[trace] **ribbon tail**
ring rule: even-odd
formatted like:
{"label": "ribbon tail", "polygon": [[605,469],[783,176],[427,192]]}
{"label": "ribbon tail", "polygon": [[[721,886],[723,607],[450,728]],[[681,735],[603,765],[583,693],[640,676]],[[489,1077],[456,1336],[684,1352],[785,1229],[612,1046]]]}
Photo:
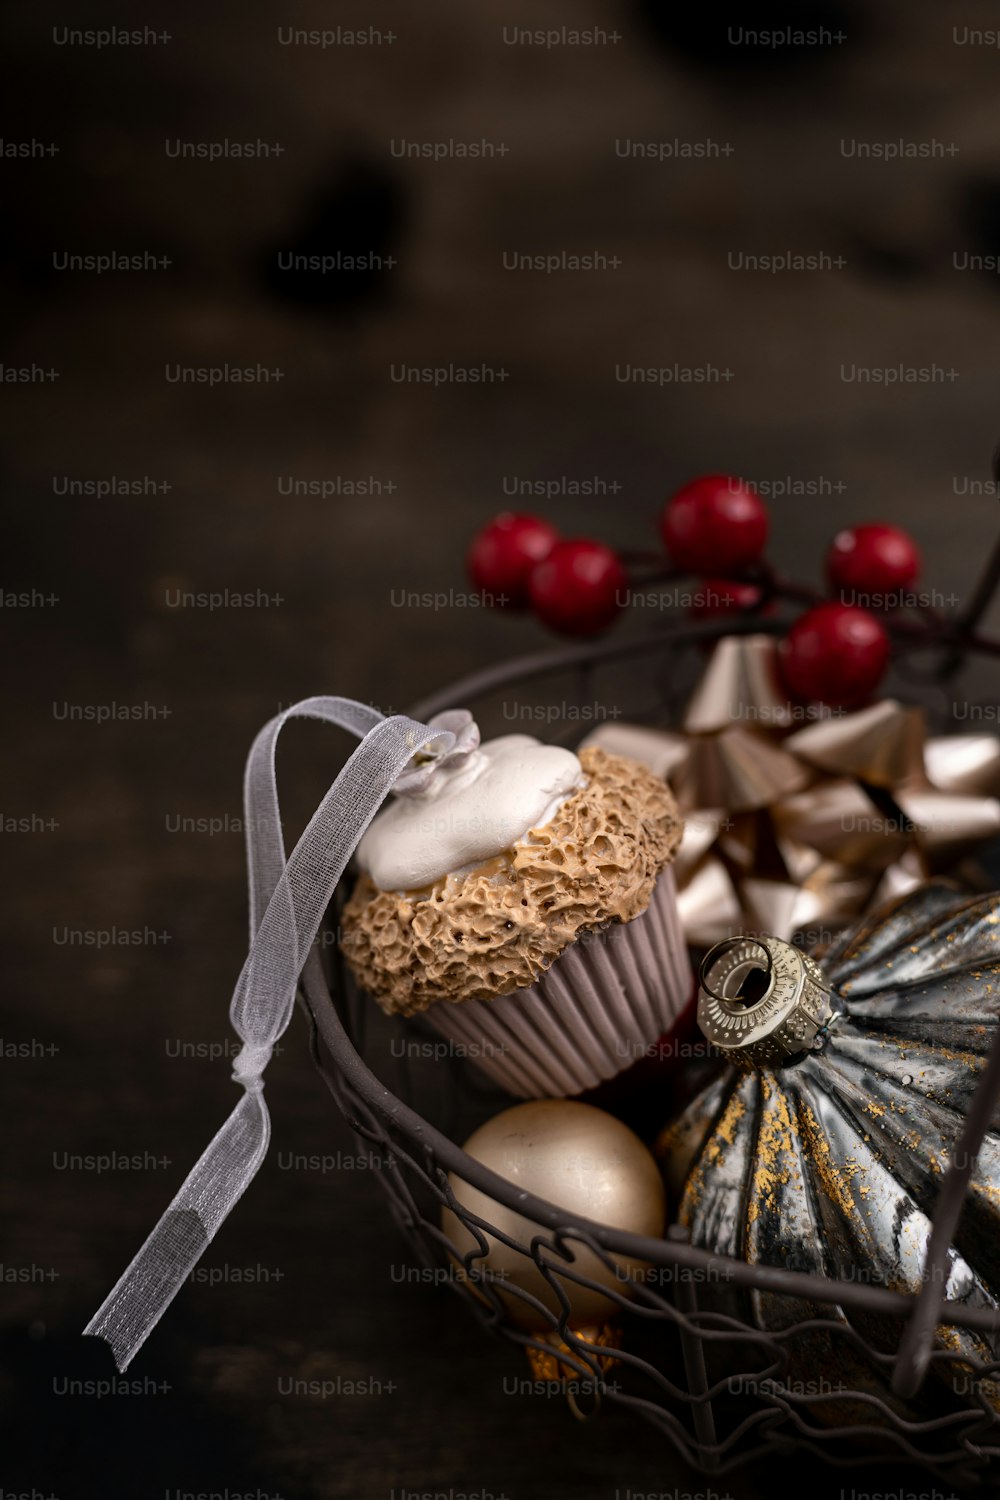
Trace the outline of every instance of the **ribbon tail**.
{"label": "ribbon tail", "polygon": [[248,1090],[207,1147],[154,1229],[84,1330],[85,1335],[101,1337],[109,1344],[118,1370],[124,1371],[163,1315],[224,1220],[256,1175],[267,1151],[270,1135],[269,1115],[259,1088]]}
{"label": "ribbon tail", "polygon": [[[290,1022],[298,978],[337,882],[382,801],[421,748],[435,740],[450,749],[456,735],[397,716],[387,719],[351,700],[316,697],[278,715],[257,737],[248,762],[246,796],[251,892],[251,944],[230,1004],[230,1020],[243,1043],[232,1074],[247,1092],[199,1160],[156,1227],[83,1332],[107,1340],[119,1369],[124,1370],[156,1325],[226,1217],[257,1173],[268,1147],[270,1126],[261,1077],[275,1044]],[[365,736],[324,797],[286,864],[274,774],[274,743],[283,723],[295,716],[326,718]]]}

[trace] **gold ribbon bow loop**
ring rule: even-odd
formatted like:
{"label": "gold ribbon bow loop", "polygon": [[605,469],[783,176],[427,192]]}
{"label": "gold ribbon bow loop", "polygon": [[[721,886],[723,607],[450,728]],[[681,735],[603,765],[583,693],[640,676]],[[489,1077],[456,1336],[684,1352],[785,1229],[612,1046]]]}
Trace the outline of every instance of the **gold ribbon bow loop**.
{"label": "gold ribbon bow loop", "polygon": [[973,885],[983,883],[970,856],[1000,834],[1000,738],[983,734],[928,737],[924,711],[889,698],[852,713],[790,704],[778,683],[775,640],[765,634],[720,639],[691,698],[680,733],[618,723],[597,728],[586,741],[642,761],[671,783],[688,821],[676,866],[681,917],[688,942],[703,947],[740,931],[765,932],[784,938],[805,933],[814,943],[822,943],[875,902],[910,890],[932,874],[955,873]]}

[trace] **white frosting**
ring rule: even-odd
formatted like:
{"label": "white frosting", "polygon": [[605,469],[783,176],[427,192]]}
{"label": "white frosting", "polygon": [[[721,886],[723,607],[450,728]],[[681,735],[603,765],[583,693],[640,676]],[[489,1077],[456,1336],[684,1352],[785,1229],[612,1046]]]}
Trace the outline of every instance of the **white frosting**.
{"label": "white frosting", "polygon": [[512,734],[488,742],[456,765],[442,764],[420,793],[399,796],[376,816],[357,848],[357,862],[381,891],[409,891],[422,889],[450,873],[462,873],[500,854],[534,828],[544,826],[571,793],[586,781],[578,756],[565,749],[541,744],[529,735]]}

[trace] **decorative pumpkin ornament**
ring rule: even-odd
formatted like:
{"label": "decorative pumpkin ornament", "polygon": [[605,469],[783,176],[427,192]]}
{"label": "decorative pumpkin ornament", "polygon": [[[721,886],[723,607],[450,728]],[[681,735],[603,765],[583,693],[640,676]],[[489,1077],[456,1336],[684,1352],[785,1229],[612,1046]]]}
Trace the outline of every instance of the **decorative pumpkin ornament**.
{"label": "decorative pumpkin ornament", "polygon": [[[950,1162],[960,1167],[965,1116],[994,1042],[1000,1007],[1000,894],[972,898],[939,880],[904,896],[849,931],[818,960],[773,937],[729,939],[706,955],[697,1015],[704,1034],[730,1064],[662,1135],[656,1146],[692,1244],[754,1263],[917,1294],[921,1289],[936,1198]],[[884,1355],[895,1350],[904,1324],[880,1312],[755,1291],[742,1309],[760,1329],[773,1333],[809,1317],[828,1325],[796,1336],[788,1351],[796,1370],[819,1369],[845,1389],[873,1389],[905,1416],[908,1407],[885,1391]],[[970,1184],[948,1256],[945,1296],[974,1308],[996,1309],[1000,1303],[1000,1109],[972,1164]],[[953,1357],[931,1365],[944,1384],[967,1390],[975,1362],[1000,1358],[1000,1336],[950,1325],[936,1330],[935,1345]],[[846,1420],[860,1405],[846,1398],[825,1404],[824,1420]],[[983,1398],[997,1402],[983,1381]]]}
{"label": "decorative pumpkin ornament", "polygon": [[[492,1118],[471,1136],[463,1148],[471,1156],[519,1188],[591,1220],[640,1235],[661,1236],[665,1222],[665,1194],[657,1163],[638,1137],[619,1120],[591,1106],[564,1100],[539,1100],[518,1105]],[[504,1303],[507,1314],[524,1329],[553,1334],[553,1318],[562,1316],[563,1300],[528,1251],[537,1235],[551,1243],[554,1233],[512,1210],[453,1174],[448,1178],[455,1198],[464,1210],[489,1224],[525,1249],[514,1248],[483,1229],[479,1238],[446,1206],[442,1214],[442,1227],[453,1249],[459,1276],[467,1276],[473,1289],[487,1280]],[[555,1249],[543,1252],[570,1307],[568,1322],[575,1330],[603,1326],[630,1293],[632,1280],[643,1268],[641,1263],[616,1256],[610,1269],[588,1247],[569,1240],[571,1259]],[[562,1266],[614,1292],[613,1297],[557,1274]],[[604,1344],[596,1335],[587,1342]]]}

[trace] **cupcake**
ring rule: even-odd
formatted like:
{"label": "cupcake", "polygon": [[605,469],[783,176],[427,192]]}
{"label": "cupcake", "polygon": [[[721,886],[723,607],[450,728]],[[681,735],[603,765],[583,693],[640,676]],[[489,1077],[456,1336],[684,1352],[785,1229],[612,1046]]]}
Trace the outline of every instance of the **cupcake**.
{"label": "cupcake", "polygon": [[376,816],[356,850],[361,875],[343,913],[341,948],[358,983],[389,1015],[420,1016],[511,1093],[525,1098],[576,1095],[627,1068],[672,1025],[691,997],[692,977],[678,916],[672,864],[684,827],[667,783],[640,763],[593,746],[576,754],[518,733],[481,744],[472,716],[461,710],[430,722],[457,735],[453,749],[441,757],[421,756],[393,786],[394,800]]}

